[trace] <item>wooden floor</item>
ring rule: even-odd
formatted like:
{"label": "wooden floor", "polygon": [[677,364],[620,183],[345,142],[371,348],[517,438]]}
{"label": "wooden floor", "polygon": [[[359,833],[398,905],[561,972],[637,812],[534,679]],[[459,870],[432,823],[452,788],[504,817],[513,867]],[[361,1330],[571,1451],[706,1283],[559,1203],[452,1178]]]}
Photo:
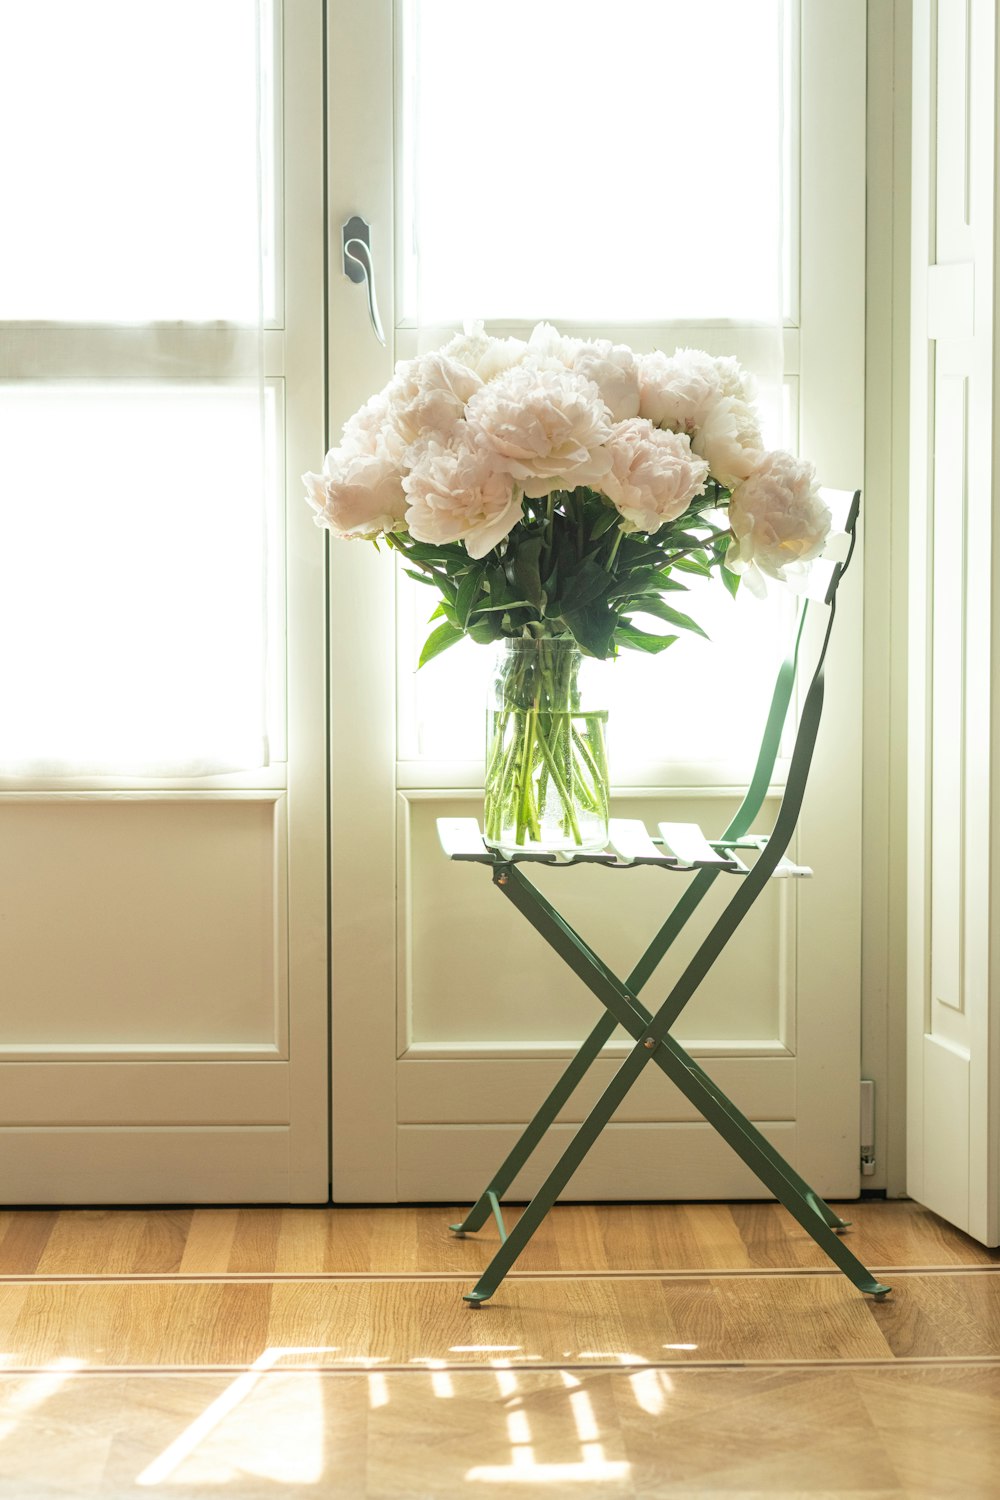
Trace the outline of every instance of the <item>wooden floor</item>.
{"label": "wooden floor", "polygon": [[849,1496],[853,1499],[1000,1495],[1000,1253],[987,1251],[914,1204],[865,1203],[846,1206],[850,1247],[894,1292],[882,1303],[860,1295],[777,1204],[557,1207],[490,1304],[473,1310],[461,1300],[497,1244],[493,1228],[461,1241],[448,1233],[448,1208],[386,1209],[15,1211],[0,1214],[0,1497],[223,1497],[469,1497]]}

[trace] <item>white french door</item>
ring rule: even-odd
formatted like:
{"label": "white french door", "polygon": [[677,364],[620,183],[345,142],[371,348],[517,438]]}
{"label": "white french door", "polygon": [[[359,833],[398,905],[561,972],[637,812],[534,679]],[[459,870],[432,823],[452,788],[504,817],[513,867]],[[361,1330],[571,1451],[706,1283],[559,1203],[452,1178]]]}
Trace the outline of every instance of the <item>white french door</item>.
{"label": "white french door", "polygon": [[1000,1005],[997,974],[997,782],[996,588],[997,484],[996,397],[1000,351],[995,325],[996,217],[997,208],[995,116],[998,87],[996,8],[988,3],[924,2],[914,7],[913,74],[913,202],[909,679],[908,1040],[907,1188],[910,1195],[985,1244],[1000,1245],[1000,1080],[996,1063]]}
{"label": "white french door", "polygon": [[0,1197],[8,1203],[326,1201],[328,1151],[323,550],[300,500],[299,480],[324,438],[322,0],[183,0],[137,6],[118,0],[11,0],[0,15],[6,228],[0,254],[0,704]]}
{"label": "white french door", "polygon": [[[380,1],[363,9],[335,0],[329,11],[331,234],[355,212],[370,222],[381,316],[403,357],[466,314],[486,314],[491,332],[520,332],[547,314],[570,332],[618,337],[638,348],[707,343],[750,360],[757,337],[752,310],[724,269],[742,256],[753,218],[735,209],[752,149],[732,139],[732,220],[726,220],[726,183],[706,184],[689,139],[656,150],[619,132],[615,153],[651,161],[634,191],[597,164],[583,182],[572,156],[600,77],[578,75],[610,46],[603,6],[465,7],[450,37],[418,29],[454,8]],[[421,623],[413,591],[371,547],[331,543],[333,1046],[333,1192],[339,1202],[473,1198],[595,1020],[594,1003],[496,893],[481,870],[446,862],[434,835],[437,817],[476,814],[481,793],[479,706],[487,658],[462,644],[414,676]],[[801,826],[801,858],[817,870],[813,882],[777,882],[685,1014],[677,1033],[722,1085],[820,1192],[849,1198],[858,1192],[861,565],[847,580],[829,669],[826,716]],[[865,6],[804,3],[764,6],[784,44],[786,92],[784,166],[774,178],[788,218],[782,371],[787,435],[832,487],[855,488],[863,469]],[[680,644],[655,662],[616,663],[618,754],[611,738],[617,814],[723,826],[738,797],[789,621],[748,612],[709,648]],[[645,1078],[571,1183],[583,1198],[760,1196],[757,1182],[659,1076]],[[617,875],[541,872],[537,881],[612,966],[625,973],[663,917],[664,881],[657,871]],[[393,357],[372,336],[363,293],[335,265],[330,290],[333,431],[389,377]],[[683,227],[719,265],[712,302],[677,303],[645,249],[642,213],[670,216],[689,190],[701,219]],[[531,140],[535,75],[558,78],[562,131]],[[574,236],[598,244],[580,252],[576,292],[529,258],[540,237],[563,247],[571,282]],[[678,76],[666,8],[636,3],[651,54]],[[469,89],[511,115],[507,169],[470,104]],[[622,1046],[612,1043],[556,1129],[563,1138],[613,1071]],[[501,60],[530,30],[532,75],[508,81],[483,74],[487,52]],[[518,217],[519,172],[535,178],[543,160],[550,215]],[[615,270],[605,308],[580,307],[603,262]],[[576,65],[551,50],[562,36],[552,17],[571,13]],[[498,256],[518,273],[500,290],[487,277]],[[718,6],[683,7],[686,25],[710,24]],[[782,110],[757,122],[781,152]],[[669,986],[665,971],[645,993],[655,1004]],[[473,297],[481,284],[481,304],[455,309],[453,293]],[[516,1197],[539,1179],[536,1167],[513,1184]],[[564,184],[556,137],[576,177]]]}

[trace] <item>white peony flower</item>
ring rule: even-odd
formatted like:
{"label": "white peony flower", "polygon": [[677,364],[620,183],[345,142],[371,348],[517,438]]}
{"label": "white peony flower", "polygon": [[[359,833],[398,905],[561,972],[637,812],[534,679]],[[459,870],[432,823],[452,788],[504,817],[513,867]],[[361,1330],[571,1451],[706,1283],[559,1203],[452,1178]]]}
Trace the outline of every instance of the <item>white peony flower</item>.
{"label": "white peony flower", "polygon": [[612,421],[619,422],[639,416],[640,407],[639,364],[633,352],[625,345],[615,345],[606,340],[586,341],[575,357],[572,368],[592,381],[597,387],[609,411]]}
{"label": "white peony flower", "polygon": [[528,357],[534,364],[542,366],[553,363],[562,364],[566,369],[571,369],[577,353],[583,346],[583,340],[560,334],[554,326],[546,321],[535,325],[528,342]]}
{"label": "white peony flower", "polygon": [[602,482],[602,489],[624,518],[624,529],[651,533],[683,513],[697,495],[703,493],[709,470],[706,461],[693,456],[688,436],[658,429],[644,419],[629,419],[615,425],[607,445],[613,466]]}
{"label": "white peony flower", "polygon": [[356,455],[385,456],[402,466],[406,442],[394,425],[392,406],[386,389],[371,398],[344,424],[341,442],[338,449],[332,450],[326,459],[337,461],[336,455],[349,452]]}
{"label": "white peony flower", "polygon": [[721,396],[721,381],[713,361],[699,351],[679,350],[671,357],[658,350],[639,357],[638,370],[640,392],[639,415],[657,426],[691,435],[700,427],[712,403]]}
{"label": "white peony flower", "polygon": [[441,355],[462,365],[477,375],[481,381],[488,382],[506,370],[523,361],[528,351],[528,345],[522,340],[513,338],[501,339],[484,334],[482,323],[468,325],[465,332],[456,336],[440,350]]}
{"label": "white peony flower", "polygon": [[761,597],[767,592],[763,574],[783,582],[804,570],[803,565],[822,551],[832,523],[831,513],[819,495],[813,466],[779,450],[764,454],[749,477],[734,489],[727,513],[734,539],[729,543],[724,565],[732,571],[742,574],[751,591]]}
{"label": "white peony flower", "polygon": [[693,452],[706,459],[712,476],[728,489],[748,476],[758,462],[763,444],[753,403],[755,392],[754,382],[733,357],[713,357],[698,350],[679,349],[670,358],[658,351],[639,359],[640,413],[658,426],[690,435]]}
{"label": "white peony flower", "polygon": [[496,464],[522,483],[525,494],[534,499],[545,495],[554,489],[589,485],[599,488],[612,462],[603,445],[611,433],[606,408],[594,384],[582,376],[560,368],[536,368],[528,364],[516,366],[477,391],[468,404],[466,417],[474,439],[495,455]]}
{"label": "white peony flower", "polygon": [[522,516],[521,494],[510,475],[496,467],[489,453],[462,439],[452,448],[430,441],[413,471],[403,481],[408,503],[406,518],[410,534],[419,541],[438,543],[464,541],[470,557],[482,558],[505,537]]}
{"label": "white peony flower", "polygon": [[385,390],[389,420],[406,444],[422,443],[432,439],[444,443],[449,442],[463,418],[467,401],[482,384],[480,377],[472,370],[441,352],[433,352],[399,364],[394,377]]}
{"label": "white peony flower", "polygon": [[639,363],[629,346],[612,344],[610,340],[584,340],[562,335],[550,324],[540,323],[533,330],[528,346],[529,354],[539,366],[550,368],[557,364],[584,376],[596,385],[613,421],[622,421],[639,415]]}
{"label": "white peony flower", "polygon": [[731,491],[735,485],[748,477],[760,461],[763,445],[755,414],[751,408],[733,397],[723,396],[713,404],[691,439],[693,451],[707,461],[712,476]]}
{"label": "white peony flower", "polygon": [[395,529],[402,521],[406,505],[401,470],[387,452],[361,453],[345,448],[331,451],[327,456],[322,476],[310,473],[302,476],[307,488],[307,501],[316,513],[314,520],[340,538],[370,538]]}

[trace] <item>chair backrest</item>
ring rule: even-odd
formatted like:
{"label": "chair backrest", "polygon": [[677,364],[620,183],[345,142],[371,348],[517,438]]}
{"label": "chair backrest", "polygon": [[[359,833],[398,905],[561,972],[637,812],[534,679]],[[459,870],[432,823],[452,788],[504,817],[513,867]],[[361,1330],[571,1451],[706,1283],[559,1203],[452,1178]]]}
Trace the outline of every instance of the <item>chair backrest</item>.
{"label": "chair backrest", "polygon": [[[677,1014],[759,894],[788,849],[800,813],[821,718],[824,693],[824,665],[836,612],[836,593],[854,553],[861,498],[860,492],[822,491],[833,517],[832,544],[840,535],[846,539],[843,560],[821,559],[809,571],[791,653],[779,669],[754,772],[739,808],[717,843],[735,842],[749,833],[770,787],[800,667],[805,624],[810,598],[828,609],[827,623],[801,710],[784,790],[775,824],[752,869],[738,880],[738,887],[687,971],[692,981],[676,1005]],[[630,988],[637,992],[647,981],[720,872],[717,867],[699,869],[629,977]]]}

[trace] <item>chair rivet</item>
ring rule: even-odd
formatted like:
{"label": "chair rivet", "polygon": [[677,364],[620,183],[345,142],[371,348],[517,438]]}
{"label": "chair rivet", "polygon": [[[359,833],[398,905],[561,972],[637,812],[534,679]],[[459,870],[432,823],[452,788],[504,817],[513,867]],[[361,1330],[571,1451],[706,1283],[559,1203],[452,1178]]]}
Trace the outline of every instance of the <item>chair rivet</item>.
{"label": "chair rivet", "polygon": [[656,1043],[655,1039],[651,1037],[647,1037],[643,1042],[643,1046],[649,1051],[653,1051],[656,1047]]}
{"label": "chair rivet", "polygon": [[497,884],[500,886],[505,886],[508,882],[508,875],[505,873],[501,873],[497,878]]}

